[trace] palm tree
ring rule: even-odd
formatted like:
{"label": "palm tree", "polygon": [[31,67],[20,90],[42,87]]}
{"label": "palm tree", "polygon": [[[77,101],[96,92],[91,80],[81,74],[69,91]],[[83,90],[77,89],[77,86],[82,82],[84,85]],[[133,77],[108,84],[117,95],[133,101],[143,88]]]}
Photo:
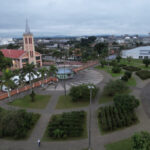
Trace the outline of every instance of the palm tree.
{"label": "palm tree", "polygon": [[27,62],[26,66],[23,67],[23,72],[28,75],[29,79],[29,83],[32,88],[32,81],[34,78],[36,74],[37,76],[37,72],[35,70],[35,65],[31,63],[32,64],[28,64]]}
{"label": "palm tree", "polygon": [[12,78],[14,75],[12,71],[8,69],[4,70],[3,69],[2,75],[3,73],[2,78],[2,86],[6,86],[7,87],[8,97],[10,98],[11,95],[10,94],[11,87],[12,89],[15,85],[14,80],[13,82]]}
{"label": "palm tree", "polygon": [[58,70],[56,66],[52,65],[51,64],[48,71],[48,75],[51,76],[56,76]]}
{"label": "palm tree", "polygon": [[[43,67],[44,68],[40,68],[38,71],[40,72],[43,82],[45,78],[46,75],[47,77],[47,72],[48,72],[47,68]],[[42,83],[42,87],[44,87],[44,83]]]}

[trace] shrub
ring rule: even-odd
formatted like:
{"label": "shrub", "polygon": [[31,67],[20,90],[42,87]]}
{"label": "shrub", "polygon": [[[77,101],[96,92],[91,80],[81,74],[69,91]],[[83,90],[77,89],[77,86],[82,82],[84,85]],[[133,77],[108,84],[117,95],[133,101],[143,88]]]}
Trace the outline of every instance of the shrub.
{"label": "shrub", "polygon": [[108,96],[114,96],[114,95],[119,93],[126,92],[127,91],[129,87],[122,81],[120,80],[116,80],[114,81],[110,80],[104,88],[104,94]]}
{"label": "shrub", "polygon": [[132,74],[133,73],[129,71],[125,71],[124,75],[125,75],[129,78],[131,78]]}
{"label": "shrub", "polygon": [[113,66],[112,71],[114,73],[120,73],[121,72],[121,68],[118,66]]}
{"label": "shrub", "polygon": [[124,66],[123,69],[127,70],[132,72],[142,70],[140,68],[133,66]]}
{"label": "shrub", "polygon": [[132,149],[137,150],[150,150],[150,134],[147,132],[143,132],[142,130],[142,132],[134,134],[131,139],[132,139]]}
{"label": "shrub", "polygon": [[[84,100],[89,100],[90,96],[90,89],[88,88],[88,84],[83,84],[78,86],[74,86],[70,89],[70,93],[69,94],[72,98],[72,99],[74,102]],[[95,88],[93,89],[92,90],[92,97],[94,98],[95,97],[97,93],[97,89],[95,85],[91,85]]]}
{"label": "shrub", "polygon": [[125,75],[121,77],[121,80],[126,81],[128,81],[128,77],[129,76]]}
{"label": "shrub", "polygon": [[139,70],[141,71],[137,71],[136,74],[138,76],[142,79],[144,80],[150,78],[150,71],[146,70]]}
{"label": "shrub", "polygon": [[116,66],[117,65],[117,61],[115,60],[111,60],[113,61],[109,62],[109,65],[112,66]]}
{"label": "shrub", "polygon": [[82,136],[82,135],[84,131],[84,126],[86,119],[86,115],[84,111],[75,112],[74,110],[74,112],[64,113],[62,115],[58,115],[52,116],[52,118],[49,123],[48,126],[48,136],[54,139],[62,139],[72,137],[78,137]]}
{"label": "shrub", "polygon": [[125,75],[121,78],[121,80],[126,81],[128,81],[129,77],[130,79],[132,75],[132,72],[127,71],[123,74]]}
{"label": "shrub", "polygon": [[139,100],[138,100],[133,96],[125,94],[121,95],[116,95],[113,100],[114,100],[114,101],[116,108],[120,109],[118,108],[120,108],[127,112],[133,112],[135,108],[139,106]]}

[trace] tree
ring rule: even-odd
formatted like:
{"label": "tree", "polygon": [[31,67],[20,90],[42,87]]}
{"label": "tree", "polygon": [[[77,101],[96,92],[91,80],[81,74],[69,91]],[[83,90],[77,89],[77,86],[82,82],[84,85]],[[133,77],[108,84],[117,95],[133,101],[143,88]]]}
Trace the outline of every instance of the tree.
{"label": "tree", "polygon": [[2,75],[2,86],[6,86],[7,88],[7,90],[9,98],[10,98],[11,95],[10,94],[11,87],[12,89],[15,85],[11,78],[14,76],[13,72],[11,70],[7,69],[5,70],[3,70]]}
{"label": "tree", "polygon": [[2,70],[7,68],[8,66],[8,68],[12,66],[12,60],[9,58],[4,57],[3,53],[0,51],[0,68],[1,72]]}
{"label": "tree", "polygon": [[37,75],[37,72],[35,70],[35,65],[31,63],[32,64],[28,64],[27,62],[26,66],[23,67],[23,72],[28,75],[29,79],[30,86],[32,87],[32,80],[33,80],[35,75]]}
{"label": "tree", "polygon": [[118,63],[120,62],[121,58],[121,56],[119,54],[116,58]]}
{"label": "tree", "polygon": [[128,58],[127,56],[127,61],[130,63],[131,62],[133,58],[130,56]]}
{"label": "tree", "polygon": [[49,67],[48,74],[50,76],[56,76],[58,70],[56,66],[52,65]]}
{"label": "tree", "polygon": [[35,94],[33,90],[32,91],[30,95],[32,103],[33,102],[35,101]]}
{"label": "tree", "polygon": [[108,52],[108,44],[106,43],[99,43],[95,45],[94,50],[98,52],[99,55],[107,56]]}
{"label": "tree", "polygon": [[106,65],[106,63],[105,59],[100,59],[100,63],[102,68],[104,68],[104,65]]}
{"label": "tree", "polygon": [[129,112],[133,112],[135,108],[137,108],[139,105],[139,100],[138,100],[133,96],[125,94],[118,94],[120,95],[116,95],[113,100],[114,100],[115,105],[118,109],[122,108],[124,111]]}
{"label": "tree", "polygon": [[132,149],[135,150],[150,150],[150,134],[147,132],[142,131],[142,132],[134,134],[131,139],[132,141]]}
{"label": "tree", "polygon": [[[43,82],[46,75],[47,77],[47,72],[48,72],[47,68],[43,67],[44,68],[40,68],[38,71],[40,72]],[[44,87],[44,83],[42,83],[42,87]]]}
{"label": "tree", "polygon": [[145,59],[144,57],[143,62],[145,65],[145,67],[148,67],[150,63],[150,59],[146,58]]}
{"label": "tree", "polygon": [[114,96],[116,94],[121,93],[127,91],[129,87],[122,81],[120,80],[114,80],[116,81],[110,80],[106,85],[104,88],[104,94],[108,96]]}
{"label": "tree", "polygon": [[[89,101],[90,95],[90,89],[88,88],[88,84],[81,84],[83,85],[75,86],[71,87],[69,95],[73,98],[72,99],[74,102],[79,101],[84,101],[82,100],[87,101]],[[92,89],[92,96],[94,99],[95,95],[96,97],[97,89],[95,85],[91,85],[95,88]]]}

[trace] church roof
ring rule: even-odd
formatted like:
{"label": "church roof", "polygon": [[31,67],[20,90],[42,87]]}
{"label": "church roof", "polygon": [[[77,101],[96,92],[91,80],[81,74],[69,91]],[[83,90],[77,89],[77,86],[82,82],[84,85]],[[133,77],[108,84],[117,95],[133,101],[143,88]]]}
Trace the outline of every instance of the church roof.
{"label": "church roof", "polygon": [[25,53],[25,51],[24,50],[20,50],[8,49],[2,49],[1,51],[5,57],[12,58],[16,58],[16,59],[20,57],[21,55]]}

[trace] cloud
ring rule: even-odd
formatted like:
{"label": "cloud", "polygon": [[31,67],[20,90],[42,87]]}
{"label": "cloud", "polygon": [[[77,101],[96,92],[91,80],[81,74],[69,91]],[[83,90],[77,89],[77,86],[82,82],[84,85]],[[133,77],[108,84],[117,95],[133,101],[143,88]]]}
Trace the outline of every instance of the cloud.
{"label": "cloud", "polygon": [[35,32],[44,33],[48,33],[51,35],[59,34],[57,35],[79,35],[108,34],[123,34],[127,33],[132,34],[146,34],[149,32],[150,20],[150,9],[149,11],[150,1],[148,0],[91,0],[31,0],[6,0],[1,3],[0,16],[1,19],[0,24],[0,33],[18,33],[22,34],[24,30],[26,17],[28,18],[30,23],[31,31]]}

